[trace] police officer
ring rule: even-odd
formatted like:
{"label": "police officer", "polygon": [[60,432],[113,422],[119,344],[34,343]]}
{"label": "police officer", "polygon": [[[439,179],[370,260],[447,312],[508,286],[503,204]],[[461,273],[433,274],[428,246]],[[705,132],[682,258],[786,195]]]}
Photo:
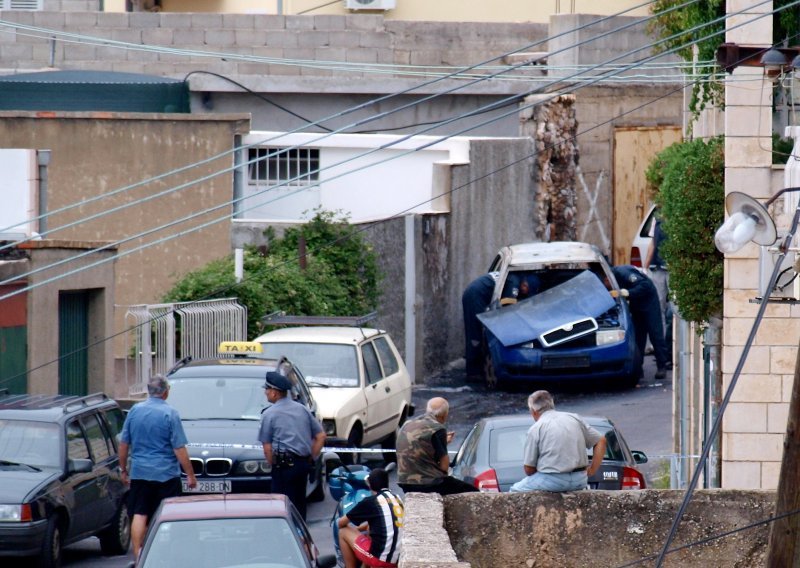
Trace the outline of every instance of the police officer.
{"label": "police officer", "polygon": [[648,335],[653,348],[657,365],[656,380],[663,380],[666,376],[667,364],[669,360],[669,355],[664,336],[663,320],[660,308],[658,293],[654,284],[650,279],[636,268],[630,265],[612,266],[612,271],[620,287],[628,291],[629,304],[635,330],[635,340],[641,354],[643,355]]}
{"label": "police officer", "polygon": [[304,519],[306,518],[306,490],[308,475],[315,460],[321,452],[326,436],[319,422],[308,408],[287,396],[292,386],[288,378],[276,372],[267,372],[265,383],[266,397],[272,405],[263,412],[258,439],[263,445],[263,449],[266,460],[272,464],[272,492],[287,495]]}

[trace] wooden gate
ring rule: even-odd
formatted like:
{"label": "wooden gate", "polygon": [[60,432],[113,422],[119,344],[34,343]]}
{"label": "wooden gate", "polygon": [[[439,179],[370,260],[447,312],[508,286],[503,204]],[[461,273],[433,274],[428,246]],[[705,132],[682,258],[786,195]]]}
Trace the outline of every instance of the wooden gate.
{"label": "wooden gate", "polygon": [[680,127],[665,126],[661,127],[620,127],[615,129],[614,136],[613,179],[613,264],[630,264],[630,247],[637,230],[649,208],[650,202],[646,187],[645,171],[657,153],[674,143],[682,141],[682,131]]}

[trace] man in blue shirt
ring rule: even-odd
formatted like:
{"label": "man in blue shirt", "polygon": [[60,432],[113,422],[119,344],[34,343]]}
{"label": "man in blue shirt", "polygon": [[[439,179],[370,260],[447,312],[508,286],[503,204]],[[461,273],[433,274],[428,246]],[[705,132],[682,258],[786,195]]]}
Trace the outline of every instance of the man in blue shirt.
{"label": "man in blue shirt", "polygon": [[[188,486],[192,489],[198,485],[186,447],[187,440],[178,412],[166,403],[169,392],[169,384],[163,375],[155,375],[148,382],[148,399],[133,406],[126,419],[122,429],[119,455],[122,478],[126,483],[130,480],[128,503],[129,514],[132,515],[131,534],[135,559],[139,556],[149,520],[164,498],[180,495],[182,491],[180,475],[182,467],[187,476]],[[127,468],[129,452],[131,457],[131,470],[129,475]]]}
{"label": "man in blue shirt", "polygon": [[291,381],[279,373],[270,371],[266,373],[265,388],[268,401],[272,404],[262,415],[258,439],[262,444],[266,461],[272,464],[272,492],[287,495],[304,519],[306,518],[306,488],[309,473],[314,462],[321,452],[326,436],[319,421],[306,406],[295,401],[286,396],[292,387]]}

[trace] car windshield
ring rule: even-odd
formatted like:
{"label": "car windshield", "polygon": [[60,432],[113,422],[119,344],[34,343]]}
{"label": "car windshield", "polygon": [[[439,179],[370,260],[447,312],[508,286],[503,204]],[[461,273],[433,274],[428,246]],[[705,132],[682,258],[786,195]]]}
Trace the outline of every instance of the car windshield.
{"label": "car windshield", "polygon": [[262,410],[269,405],[263,388],[264,378],[181,377],[170,379],[169,403],[179,411],[182,420],[215,419],[260,420]]}
{"label": "car windshield", "polygon": [[263,349],[262,357],[271,358],[277,358],[285,356],[296,364],[304,375],[309,386],[314,387],[315,383],[332,387],[358,387],[359,383],[356,350],[355,345],[316,343],[300,343],[277,342],[275,343],[262,343]]}
{"label": "car windshield", "polygon": [[0,419],[0,460],[7,462],[23,464],[38,467],[58,467],[61,454],[59,444],[58,425],[33,421]]}
{"label": "car windshield", "polygon": [[202,519],[160,523],[150,545],[144,552],[143,568],[186,566],[205,568],[245,567],[250,568],[282,568],[306,566],[307,562],[303,559],[302,552],[289,524],[284,518],[226,518],[222,519]]}

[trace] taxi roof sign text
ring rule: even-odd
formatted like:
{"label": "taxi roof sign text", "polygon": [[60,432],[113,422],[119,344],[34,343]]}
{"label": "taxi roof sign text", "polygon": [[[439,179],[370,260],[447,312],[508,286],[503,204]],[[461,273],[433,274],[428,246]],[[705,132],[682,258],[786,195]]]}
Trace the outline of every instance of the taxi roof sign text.
{"label": "taxi roof sign text", "polygon": [[219,343],[218,354],[226,354],[243,355],[259,353],[263,351],[261,343],[257,342],[235,341],[227,341]]}

